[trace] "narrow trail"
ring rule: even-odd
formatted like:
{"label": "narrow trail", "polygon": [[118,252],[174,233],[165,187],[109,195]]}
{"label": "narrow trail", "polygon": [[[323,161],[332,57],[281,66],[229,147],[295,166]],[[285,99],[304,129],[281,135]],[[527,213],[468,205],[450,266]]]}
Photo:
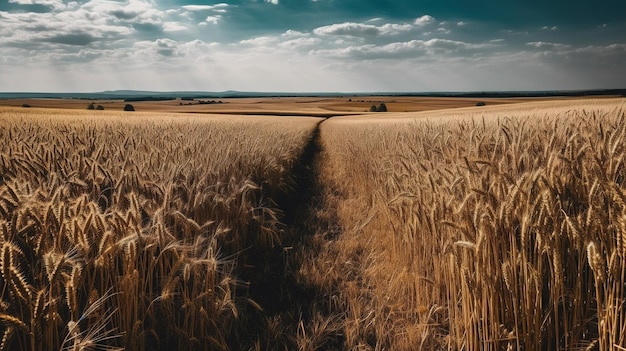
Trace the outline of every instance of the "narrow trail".
{"label": "narrow trail", "polygon": [[[325,207],[324,194],[320,180],[320,161],[322,150],[320,126],[327,119],[322,119],[312,132],[310,138],[301,155],[291,171],[291,190],[275,199],[276,205],[283,213],[281,220],[284,226],[280,245],[276,245],[272,251],[262,253],[262,257],[257,257],[258,264],[249,277],[245,277],[249,282],[248,296],[264,310],[258,312],[258,306],[249,306],[245,312],[249,319],[248,325],[250,329],[246,333],[250,338],[246,343],[260,342],[264,349],[291,349],[296,347],[294,337],[301,327],[301,323],[306,324],[311,318],[311,307],[321,294],[312,286],[308,285],[299,278],[299,271],[305,257],[314,254],[313,236],[321,230],[326,230],[328,224],[324,218],[319,218],[318,213]],[[270,329],[279,329],[282,335],[271,335]],[[270,321],[278,321],[280,325],[269,326]]]}

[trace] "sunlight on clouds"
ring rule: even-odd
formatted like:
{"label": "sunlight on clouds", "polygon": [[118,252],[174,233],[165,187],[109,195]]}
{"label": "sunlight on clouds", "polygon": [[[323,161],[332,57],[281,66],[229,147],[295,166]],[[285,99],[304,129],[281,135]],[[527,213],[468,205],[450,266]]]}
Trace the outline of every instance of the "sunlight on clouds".
{"label": "sunlight on clouds", "polygon": [[293,39],[282,42],[278,44],[280,47],[289,48],[296,48],[308,46],[313,46],[321,43],[321,40],[318,38],[295,38],[297,39]]}
{"label": "sunlight on clouds", "polygon": [[199,25],[216,24],[222,19],[222,16],[220,15],[210,15],[212,16],[207,16],[203,22],[199,23]]}
{"label": "sunlight on clouds", "polygon": [[[568,84],[571,89],[587,83],[578,72],[596,67],[598,77],[607,77],[603,82],[618,82],[617,77],[625,75],[626,47],[622,36],[614,36],[623,27],[602,19],[593,22],[588,29],[594,32],[583,40],[562,22],[549,19],[526,25],[503,23],[492,24],[463,16],[423,15],[416,18],[414,13],[424,13],[425,8],[392,16],[392,11],[372,11],[378,5],[364,4],[356,13],[297,13],[295,4],[277,0],[248,0],[232,4],[190,0],[187,5],[171,1],[169,7],[159,0],[7,0],[12,6],[0,5],[0,89],[15,89],[5,83],[18,72],[56,70],[77,72],[75,77],[94,77],[112,72],[126,79],[117,88],[139,88],[157,83],[161,89],[191,88],[195,89],[310,90],[426,90],[452,86],[467,89],[483,89],[487,86],[495,87],[511,77],[524,76],[506,87],[529,88]],[[310,8],[335,8],[342,1],[327,0],[316,3],[306,1]],[[148,80],[144,77],[165,74],[168,79]],[[114,89],[115,81],[105,81],[110,87]],[[37,86],[46,86],[42,80],[37,80]],[[38,12],[28,12],[35,5]],[[53,79],[51,73],[40,75]],[[177,87],[169,85],[174,80]]]}
{"label": "sunlight on clouds", "polygon": [[225,3],[217,3],[219,4],[211,5],[185,5],[180,7],[184,9],[191,11],[211,11],[219,13],[224,13],[228,10],[226,10],[229,6],[229,4]]}
{"label": "sunlight on clouds", "polygon": [[242,40],[238,44],[250,46],[263,47],[267,46],[276,42],[276,38],[271,37],[267,36],[262,36],[264,37],[258,37],[250,39]]}
{"label": "sunlight on clouds", "polygon": [[429,15],[425,15],[415,19],[414,24],[418,26],[425,26],[435,22],[435,18]]}
{"label": "sunlight on clouds", "polygon": [[163,25],[163,30],[166,32],[171,32],[182,31],[187,30],[187,27],[186,27],[181,24],[177,22],[165,22]]}

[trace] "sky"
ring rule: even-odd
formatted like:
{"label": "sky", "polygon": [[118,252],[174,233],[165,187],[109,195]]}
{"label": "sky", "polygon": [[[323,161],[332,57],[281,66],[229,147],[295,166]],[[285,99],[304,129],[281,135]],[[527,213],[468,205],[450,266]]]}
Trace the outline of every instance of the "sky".
{"label": "sky", "polygon": [[328,92],[405,92],[555,90],[626,88],[626,0],[476,0],[217,0],[0,0],[0,92],[94,92],[112,90],[191,91]]}

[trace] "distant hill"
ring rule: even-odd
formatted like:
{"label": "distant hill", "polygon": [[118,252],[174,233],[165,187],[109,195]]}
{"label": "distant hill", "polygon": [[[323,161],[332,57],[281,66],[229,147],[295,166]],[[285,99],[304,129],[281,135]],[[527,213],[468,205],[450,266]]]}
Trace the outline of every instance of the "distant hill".
{"label": "distant hill", "polygon": [[163,92],[151,91],[121,90],[86,93],[58,93],[36,92],[0,92],[0,99],[46,98],[65,99],[104,100],[111,99],[143,99],[148,98],[156,100],[183,98],[233,98],[256,97],[325,97],[348,96],[414,96],[437,97],[469,97],[473,98],[502,97],[538,97],[561,96],[594,96],[609,95],[626,96],[626,89],[600,89],[596,90],[563,90],[541,91],[502,91],[480,92],[366,92],[356,93],[322,92],[296,93],[288,92],[253,92],[231,91],[214,92],[192,91],[173,91]]}

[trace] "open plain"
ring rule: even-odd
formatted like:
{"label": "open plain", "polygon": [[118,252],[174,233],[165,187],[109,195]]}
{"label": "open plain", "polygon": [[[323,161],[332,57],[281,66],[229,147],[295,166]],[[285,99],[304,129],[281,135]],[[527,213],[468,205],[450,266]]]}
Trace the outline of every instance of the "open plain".
{"label": "open plain", "polygon": [[[23,350],[149,350],[182,349],[205,350],[471,350],[624,349],[626,345],[626,261],[626,101],[622,98],[582,99],[472,99],[397,97],[377,97],[221,99],[221,103],[203,104],[193,101],[132,102],[137,112],[123,112],[124,101],[92,101],[105,111],[86,110],[89,100],[0,100],[0,108],[0,349]],[[370,105],[385,102],[389,113],[369,113]]]}
{"label": "open plain", "polygon": [[[403,96],[339,96],[337,97],[285,97],[199,98],[188,100],[175,99],[159,101],[138,101],[130,102],[137,111],[154,112],[234,114],[245,115],[253,114],[262,115],[295,115],[328,117],[359,114],[370,111],[370,106],[385,102],[389,112],[414,112],[475,106],[479,102],[483,102],[487,105],[495,105],[537,101],[570,100],[582,99],[579,97],[528,97],[492,98],[446,97]],[[126,103],[123,99],[111,100],[63,99],[0,99],[0,106],[20,107],[24,104],[38,108],[86,109],[89,104],[100,105],[106,110],[121,111]],[[614,98],[617,96],[604,96],[600,98]]]}

